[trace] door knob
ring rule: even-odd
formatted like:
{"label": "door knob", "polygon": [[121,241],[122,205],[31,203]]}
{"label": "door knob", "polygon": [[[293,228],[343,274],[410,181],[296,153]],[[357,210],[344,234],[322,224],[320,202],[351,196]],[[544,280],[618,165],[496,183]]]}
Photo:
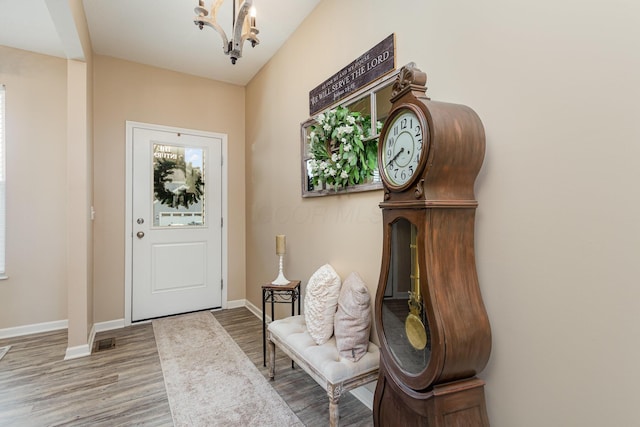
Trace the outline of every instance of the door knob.
{"label": "door knob", "polygon": [[136,234],[139,239],[142,239],[144,236],[145,235],[144,232],[140,231],[138,232],[136,233],[138,234]]}

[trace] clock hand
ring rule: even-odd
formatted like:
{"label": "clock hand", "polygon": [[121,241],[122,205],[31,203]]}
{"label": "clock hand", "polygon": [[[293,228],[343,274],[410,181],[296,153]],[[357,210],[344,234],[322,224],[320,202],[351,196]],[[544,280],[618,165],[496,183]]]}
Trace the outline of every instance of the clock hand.
{"label": "clock hand", "polygon": [[404,147],[402,147],[400,151],[397,153],[395,155],[387,164],[386,166],[388,166],[395,161],[400,154],[404,152]]}

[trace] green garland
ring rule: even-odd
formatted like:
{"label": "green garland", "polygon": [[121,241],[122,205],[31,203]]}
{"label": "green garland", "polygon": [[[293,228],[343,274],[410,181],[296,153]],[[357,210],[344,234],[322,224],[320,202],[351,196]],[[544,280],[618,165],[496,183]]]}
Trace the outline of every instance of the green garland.
{"label": "green garland", "polygon": [[[352,112],[346,107],[340,106],[325,113],[318,115],[315,120],[317,124],[310,126],[308,138],[310,159],[308,163],[311,184],[315,187],[324,183],[331,186],[336,190],[347,186],[351,186],[363,183],[372,176],[377,167],[377,160],[378,142],[377,138],[371,138],[371,118],[358,112]],[[381,130],[382,123],[376,121],[376,134]]]}

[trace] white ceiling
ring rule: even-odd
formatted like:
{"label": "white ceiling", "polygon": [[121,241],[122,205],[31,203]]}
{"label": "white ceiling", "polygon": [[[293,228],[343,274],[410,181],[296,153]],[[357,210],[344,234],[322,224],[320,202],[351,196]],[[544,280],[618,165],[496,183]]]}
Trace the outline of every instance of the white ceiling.
{"label": "white ceiling", "polygon": [[[94,53],[118,58],[240,85],[247,84],[321,0],[254,0],[260,43],[253,49],[248,41],[244,47],[242,57],[233,66],[229,57],[223,53],[221,37],[212,28],[206,27],[201,31],[193,24],[194,10],[198,0],[83,0],[88,25]],[[67,30],[61,29],[60,7],[66,7],[61,0],[0,0],[0,45],[66,58],[69,54],[68,42],[63,43]],[[218,14],[219,23],[231,38],[232,2],[228,0],[223,3]],[[210,8],[212,0],[205,0],[205,5]]]}

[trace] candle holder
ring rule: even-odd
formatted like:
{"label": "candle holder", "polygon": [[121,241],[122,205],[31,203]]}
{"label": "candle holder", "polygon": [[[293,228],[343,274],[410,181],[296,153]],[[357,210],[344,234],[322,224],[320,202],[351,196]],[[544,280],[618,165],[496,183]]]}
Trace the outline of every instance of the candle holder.
{"label": "candle holder", "polygon": [[279,272],[277,277],[272,283],[272,285],[287,285],[290,281],[284,276],[283,269],[283,256],[286,252],[285,247],[285,235],[276,235],[276,253],[279,257]]}
{"label": "candle holder", "polygon": [[271,283],[274,285],[285,285],[289,283],[289,280],[284,276],[283,269],[283,254],[279,255],[279,270],[278,277]]}

